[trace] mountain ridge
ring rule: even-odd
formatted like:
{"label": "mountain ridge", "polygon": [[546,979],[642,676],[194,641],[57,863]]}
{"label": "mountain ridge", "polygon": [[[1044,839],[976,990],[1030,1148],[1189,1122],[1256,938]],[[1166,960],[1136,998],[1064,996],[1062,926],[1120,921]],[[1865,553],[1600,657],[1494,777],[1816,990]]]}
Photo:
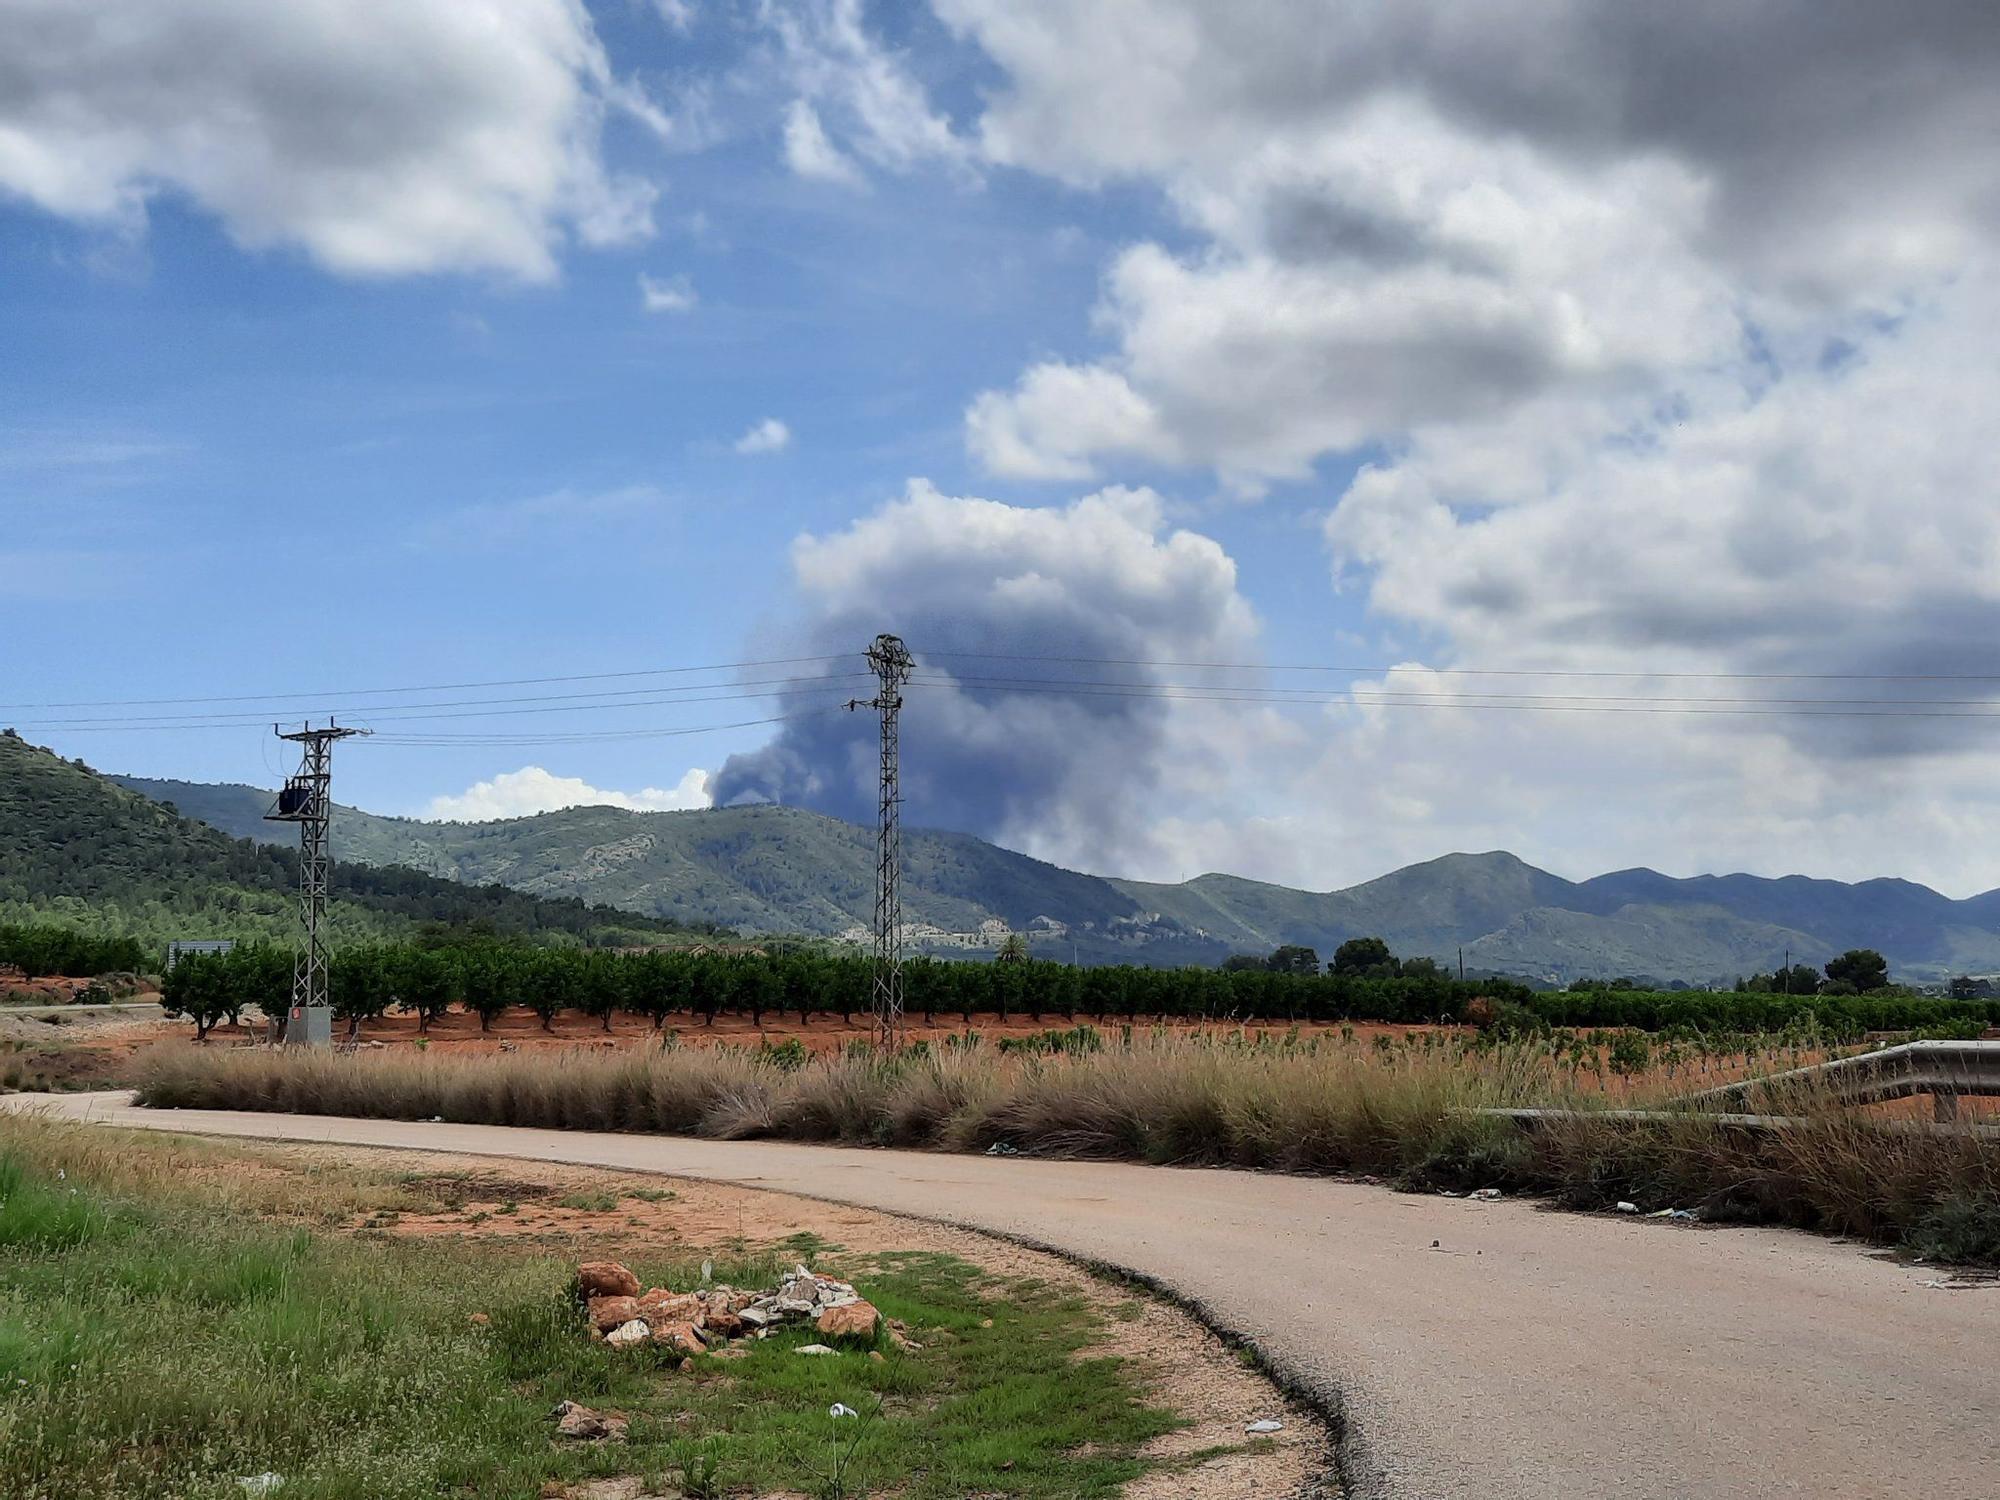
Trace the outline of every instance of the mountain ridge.
{"label": "mountain ridge", "polygon": [[[1316,947],[1324,958],[1347,936],[1383,936],[1397,953],[1548,982],[1623,975],[1709,984],[1791,960],[1817,964],[1851,946],[1877,947],[1908,978],[2000,970],[2000,889],[1959,900],[1894,876],[1849,883],[1804,876],[1668,875],[1640,866],[1571,882],[1501,850],[1444,854],[1347,887],[1317,893],[1215,871],[1173,885],[1074,872],[965,834],[916,829],[905,831],[905,912],[920,948],[988,952],[1007,930],[1026,931],[1040,952],[1087,962],[1212,963],[1233,952],[1265,952],[1286,942]],[[831,937],[865,932],[873,912],[873,832],[800,808],[760,805],[671,813],[584,806],[486,823],[425,822],[337,808],[332,831],[336,859],[401,864],[450,879],[505,884],[536,895],[572,896],[670,920]],[[272,794],[256,787],[118,776],[111,779],[239,836],[273,840],[261,816]]]}
{"label": "mountain ridge", "polygon": [[[298,854],[283,838],[240,839],[116,783],[79,761],[66,760],[7,731],[0,733],[0,921],[46,920],[149,941],[207,937],[290,938],[297,920]],[[678,929],[622,911],[594,911],[581,903],[542,901],[518,890],[443,879],[391,864],[371,866],[358,862],[334,869],[327,920],[338,941],[416,934],[428,924],[484,930],[519,937],[617,943],[680,936]]]}

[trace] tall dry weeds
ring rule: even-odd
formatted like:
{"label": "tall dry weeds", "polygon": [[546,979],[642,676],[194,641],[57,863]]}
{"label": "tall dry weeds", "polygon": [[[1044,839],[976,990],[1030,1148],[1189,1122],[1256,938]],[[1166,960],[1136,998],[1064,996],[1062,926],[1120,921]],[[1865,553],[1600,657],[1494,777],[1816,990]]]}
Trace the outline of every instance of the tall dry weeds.
{"label": "tall dry weeds", "polygon": [[[1391,1048],[1145,1034],[1099,1052],[1003,1055],[968,1049],[888,1060],[852,1055],[814,1059],[791,1071],[742,1048],[536,1053],[458,1060],[426,1054],[377,1057],[257,1050],[163,1049],[146,1062],[140,1101],[155,1107],[227,1108],[743,1138],[761,1137],[979,1152],[1000,1144],[1031,1154],[1245,1167],[1295,1173],[1372,1173],[1415,1189],[1499,1188],[1552,1195],[1576,1207],[1690,1208],[1712,1218],[1782,1223],[1892,1241],[1946,1216],[1972,1253],[2000,1257],[2000,1146],[1970,1127],[1935,1130],[1846,1107],[1822,1087],[1793,1085],[1777,1100],[1792,1124],[1752,1130],[1688,1113],[1640,1123],[1619,1116],[1532,1042],[1470,1051],[1444,1044]],[[1526,1129],[1481,1109],[1555,1105],[1570,1114]],[[1667,1104],[1665,1084],[1626,1093],[1619,1103],[1653,1108]]]}

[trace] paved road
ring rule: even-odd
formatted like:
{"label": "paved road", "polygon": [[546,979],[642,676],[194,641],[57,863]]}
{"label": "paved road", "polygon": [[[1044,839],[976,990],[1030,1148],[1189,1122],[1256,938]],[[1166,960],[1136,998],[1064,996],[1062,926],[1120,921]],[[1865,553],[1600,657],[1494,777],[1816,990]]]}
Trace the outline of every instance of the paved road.
{"label": "paved road", "polygon": [[70,1095],[0,1100],[120,1124],[225,1135],[360,1143],[586,1163],[759,1186],[946,1220],[1025,1238],[1137,1271],[1202,1305],[1219,1324],[1254,1339],[1282,1373],[1339,1404],[1348,1425],[1341,1466],[1354,1494],[1425,1500],[1568,1500],[1794,1496],[1987,1500],[2000,1495],[2000,1289],[1928,1289],[1936,1272],[1886,1263],[1852,1247],[1782,1231],[1710,1229],[1546,1212],[1521,1202],[1471,1203],[1334,1182],[1243,1173],[303,1116],[130,1109],[124,1095]]}

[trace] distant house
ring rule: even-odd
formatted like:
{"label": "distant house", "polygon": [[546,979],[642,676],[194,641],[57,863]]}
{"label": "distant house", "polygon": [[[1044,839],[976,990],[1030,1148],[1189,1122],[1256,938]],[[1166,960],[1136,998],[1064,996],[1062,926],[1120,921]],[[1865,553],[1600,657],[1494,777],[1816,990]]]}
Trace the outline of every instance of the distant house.
{"label": "distant house", "polygon": [[231,951],[235,945],[234,940],[179,940],[168,942],[165,960],[165,971],[171,972],[180,958],[187,955],[214,954],[225,954]]}

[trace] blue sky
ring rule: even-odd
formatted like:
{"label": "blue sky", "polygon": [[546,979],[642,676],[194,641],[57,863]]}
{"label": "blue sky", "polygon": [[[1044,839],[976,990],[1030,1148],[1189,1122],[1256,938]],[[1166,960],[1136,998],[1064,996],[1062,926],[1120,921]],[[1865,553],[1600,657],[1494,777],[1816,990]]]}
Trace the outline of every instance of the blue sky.
{"label": "blue sky", "polygon": [[[3,0],[17,44],[0,74],[0,720],[110,770],[270,783],[284,759],[253,727],[102,732],[49,720],[144,711],[28,706],[543,678],[859,650],[876,627],[1024,656],[1073,639],[1087,657],[1383,667],[1372,674],[1207,673],[1207,687],[1318,686],[1326,700],[1063,706],[940,680],[912,730],[935,775],[918,810],[1055,859],[1167,878],[1211,867],[1325,885],[1454,848],[1504,846],[1572,875],[1620,864],[1913,875],[1965,889],[2000,883],[1990,753],[1978,730],[1683,717],[1663,696],[1773,694],[1768,673],[1869,675],[1848,694],[1908,700],[1924,666],[1981,667],[2000,549],[1981,427],[1993,376],[1968,334],[1994,307],[1989,24],[1950,4],[1918,28],[1847,10],[1793,54],[1785,16],[1693,19],[1666,32],[1615,7],[1521,5],[1513,27],[1463,11],[1414,32],[1393,16],[1253,3],[1228,27],[1207,7],[796,0],[426,0],[393,9],[194,0],[164,16],[132,0]],[[846,811],[856,724],[832,736],[750,727],[702,736],[554,744],[366,744],[341,753],[341,796],[380,811],[495,815],[597,794],[678,806],[736,754],[735,784]],[[731,702],[532,716],[555,732],[701,726],[775,711]],[[517,716],[428,724],[437,733],[525,732]],[[385,701],[344,692],[269,706],[318,712]]]}
{"label": "blue sky", "polygon": [[[1102,261],[1120,241],[1164,225],[1152,192],[1080,192],[1004,169],[965,180],[942,168],[873,177],[864,193],[800,177],[784,164],[779,120],[748,117],[684,155],[634,130],[608,132],[606,159],[661,186],[656,233],[637,244],[571,253],[548,285],[477,272],[385,279],[332,276],[295,248],[243,251],[213,214],[169,191],[151,200],[144,235],[132,240],[13,201],[0,206],[0,317],[10,354],[0,372],[6,434],[8,701],[24,703],[341,689],[733,662],[783,649],[790,629],[787,547],[794,534],[835,530],[924,475],[946,490],[1039,503],[1076,487],[990,480],[968,461],[960,427],[966,401],[1040,355],[1089,352],[1088,318]],[[1168,488],[1287,608],[1270,625],[1304,649],[1343,617],[1298,513],[1205,502],[1211,486],[1198,478]],[[33,736],[109,768],[198,779],[270,780],[281,758],[247,730],[111,733],[53,728]],[[371,807],[410,812],[518,760],[508,751],[371,747],[342,756],[342,792]],[[675,78],[747,66],[742,28],[716,20],[685,39],[647,14],[616,4],[594,12],[615,65],[671,98]],[[663,784],[763,737],[752,729],[701,740],[572,749],[560,769],[606,788]],[[688,312],[646,312],[639,277],[693,288]],[[792,435],[779,452],[737,454],[736,440],[769,417]],[[591,715],[594,724],[695,723],[746,716],[730,713]],[[946,69],[940,107],[971,81]]]}

